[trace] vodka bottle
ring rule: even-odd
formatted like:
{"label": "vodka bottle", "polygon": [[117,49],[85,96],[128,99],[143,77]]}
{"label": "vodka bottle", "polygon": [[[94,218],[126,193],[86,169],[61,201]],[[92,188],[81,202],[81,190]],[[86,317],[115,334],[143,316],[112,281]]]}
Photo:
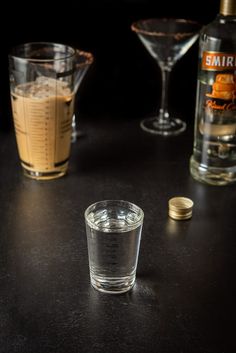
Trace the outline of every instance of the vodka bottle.
{"label": "vodka bottle", "polygon": [[199,49],[199,63],[196,104],[195,124],[194,145],[193,154],[190,161],[190,170],[192,175],[196,180],[210,184],[217,185],[224,185],[236,182],[236,0],[221,0],[220,11],[215,20],[203,29],[200,36]]}

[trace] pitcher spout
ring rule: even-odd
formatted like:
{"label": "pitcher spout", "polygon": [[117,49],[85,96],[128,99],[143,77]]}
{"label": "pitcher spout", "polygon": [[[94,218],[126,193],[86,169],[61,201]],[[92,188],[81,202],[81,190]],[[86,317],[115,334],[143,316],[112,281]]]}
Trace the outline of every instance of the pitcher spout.
{"label": "pitcher spout", "polygon": [[76,49],[75,69],[75,74],[74,89],[74,93],[76,93],[88,69],[93,62],[94,59],[92,54],[88,52],[83,51]]}

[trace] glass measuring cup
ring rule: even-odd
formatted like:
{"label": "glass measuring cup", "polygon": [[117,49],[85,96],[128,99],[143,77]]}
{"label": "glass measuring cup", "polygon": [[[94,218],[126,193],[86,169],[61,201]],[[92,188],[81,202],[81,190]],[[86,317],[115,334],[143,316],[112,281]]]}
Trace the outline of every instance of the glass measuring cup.
{"label": "glass measuring cup", "polygon": [[36,42],[24,44],[14,48],[9,56],[10,86],[13,118],[19,155],[22,167],[25,175],[34,179],[53,179],[63,176],[67,171],[71,145],[72,119],[74,112],[74,107],[75,95],[84,76],[93,59],[90,53],[82,52],[66,45],[54,43]]}

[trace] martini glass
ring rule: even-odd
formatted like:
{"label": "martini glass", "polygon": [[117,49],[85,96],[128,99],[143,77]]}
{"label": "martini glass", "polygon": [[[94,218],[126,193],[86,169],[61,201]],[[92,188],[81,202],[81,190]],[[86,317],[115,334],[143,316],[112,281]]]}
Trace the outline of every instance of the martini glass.
{"label": "martini glass", "polygon": [[137,35],[148,51],[158,64],[161,70],[162,76],[162,83],[161,106],[158,115],[141,121],[141,128],[149,133],[167,136],[170,135],[177,135],[186,129],[186,123],[174,116],[170,116],[168,109],[168,92],[169,76],[174,65],[189,49],[198,38],[200,29],[201,27],[199,23],[193,21],[182,19],[171,19],[161,18],[159,19],[150,19],[138,21],[132,24],[131,28]]}

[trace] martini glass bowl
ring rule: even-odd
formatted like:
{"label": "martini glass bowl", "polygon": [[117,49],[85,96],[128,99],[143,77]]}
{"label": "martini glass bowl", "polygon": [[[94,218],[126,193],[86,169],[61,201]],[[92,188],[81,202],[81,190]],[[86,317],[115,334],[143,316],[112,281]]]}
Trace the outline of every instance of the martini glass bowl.
{"label": "martini glass bowl", "polygon": [[161,70],[162,78],[162,85],[161,104],[158,115],[145,119],[141,123],[141,128],[149,133],[167,136],[170,135],[176,135],[182,132],[186,129],[186,123],[174,116],[170,116],[168,109],[168,95],[169,77],[173,67],[178,60],[186,53],[199,37],[199,32],[202,26],[198,23],[190,20],[182,19],[173,19],[161,18],[159,19],[150,19],[138,21],[132,24],[131,29],[136,33],[143,44],[152,57],[156,60]]}

